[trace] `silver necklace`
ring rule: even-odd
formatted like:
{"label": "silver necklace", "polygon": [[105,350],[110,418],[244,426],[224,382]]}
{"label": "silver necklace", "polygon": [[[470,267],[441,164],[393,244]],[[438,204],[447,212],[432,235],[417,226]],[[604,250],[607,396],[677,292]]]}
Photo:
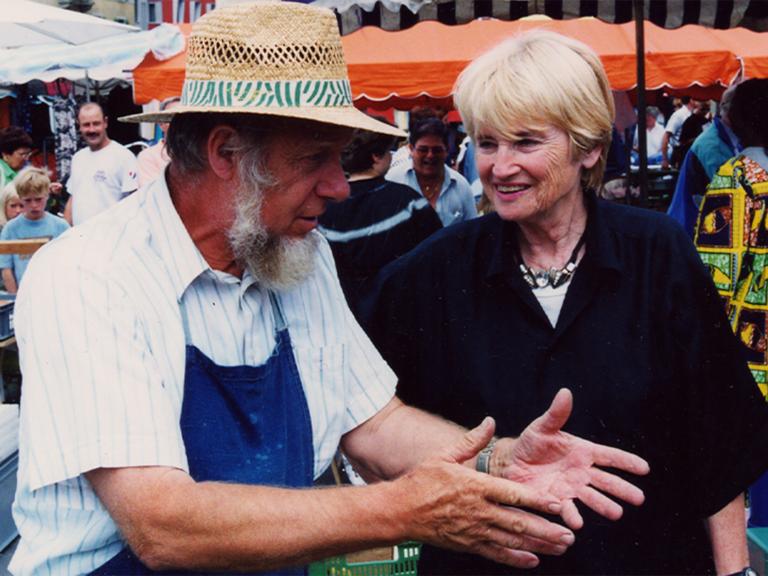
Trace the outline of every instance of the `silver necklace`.
{"label": "silver necklace", "polygon": [[575,271],[579,252],[585,241],[585,231],[581,236],[574,249],[566,265],[562,268],[550,268],[546,270],[534,270],[525,264],[521,254],[519,242],[516,245],[516,255],[523,278],[531,288],[543,288],[549,285],[553,288],[557,288],[569,281]]}

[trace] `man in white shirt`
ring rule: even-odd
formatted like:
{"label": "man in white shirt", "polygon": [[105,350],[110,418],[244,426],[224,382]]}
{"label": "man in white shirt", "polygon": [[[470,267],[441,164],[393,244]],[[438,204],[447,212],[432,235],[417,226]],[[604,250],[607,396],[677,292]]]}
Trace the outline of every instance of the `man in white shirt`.
{"label": "man in white shirt", "polygon": [[[677,159],[674,154],[674,150],[679,144],[680,133],[685,120],[691,115],[697,103],[687,96],[681,98],[682,105],[670,117],[665,127],[665,132],[661,148],[662,159],[661,164],[664,169],[668,169],[672,163],[676,168],[681,159]],[[672,158],[669,157],[670,147],[673,153]]]}
{"label": "man in white shirt", "polygon": [[[648,464],[638,457],[568,435],[561,430],[571,411],[571,394],[561,390],[548,411],[516,439],[491,440],[495,424],[488,418],[471,431],[407,406],[395,397],[395,377],[352,316],[341,290],[328,244],[315,229],[327,203],[349,195],[339,157],[354,128],[401,136],[353,107],[335,15],[326,9],[289,2],[240,4],[215,10],[197,21],[191,35],[186,80],[181,104],[172,111],[135,115],[130,121],[171,121],[167,141],[171,162],[165,174],[99,218],[92,219],[35,254],[16,302],[16,331],[25,379],[21,413],[18,486],[13,515],[22,537],[10,567],[13,574],[149,574],[153,571],[234,573],[304,574],[304,563],[341,553],[413,539],[480,554],[512,566],[535,567],[539,554],[562,554],[575,539],[570,529],[535,513],[560,514],[571,529],[582,525],[574,499],[614,520],[623,510],[600,491],[638,505],[644,499],[640,489],[596,466],[611,466],[633,473],[646,474]],[[310,489],[339,446],[368,481],[388,480],[361,487]],[[280,65],[259,57],[276,43],[282,47]]]}
{"label": "man in white shirt", "polygon": [[[653,106],[646,108],[646,119],[645,123],[646,135],[646,147],[648,164],[660,164],[662,157],[661,152],[665,131],[663,126],[657,121],[660,113],[659,109]],[[639,140],[638,133],[636,130],[633,146],[634,151],[639,151]],[[641,129],[638,122],[638,131]]]}
{"label": "man in white shirt", "polygon": [[78,118],[80,132],[87,145],[73,156],[70,177],[67,183],[68,190],[71,195],[65,208],[64,217],[72,225],[77,225],[100,213],[115,204],[138,188],[136,157],[126,148],[109,138],[107,134],[108,120],[100,106],[95,103],[86,103],[79,109]]}

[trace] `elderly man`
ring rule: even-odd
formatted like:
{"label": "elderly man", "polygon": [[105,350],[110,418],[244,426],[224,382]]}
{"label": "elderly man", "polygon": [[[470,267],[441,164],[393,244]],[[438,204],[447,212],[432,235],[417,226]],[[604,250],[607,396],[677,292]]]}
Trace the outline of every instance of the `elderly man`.
{"label": "elderly man", "polygon": [[[660,114],[659,108],[650,105],[646,110],[645,120],[646,138],[646,155],[648,164],[658,164],[662,157],[661,152],[662,144],[665,133],[664,127],[657,121]],[[637,162],[637,152],[639,152],[639,138],[640,122],[638,124],[633,143],[633,162]]]}
{"label": "elderly man", "polygon": [[[561,554],[575,540],[572,531],[533,512],[559,513],[573,529],[581,525],[575,499],[615,520],[623,509],[599,491],[639,505],[642,491],[594,465],[612,466],[634,473],[647,473],[647,463],[634,455],[579,439],[560,431],[570,412],[571,394],[562,390],[548,411],[516,439],[491,440],[495,424],[488,418],[471,432],[404,405],[394,396],[395,378],[351,315],[342,295],[328,245],[314,228],[327,203],[348,196],[339,156],[354,128],[401,134],[353,109],[336,21],[331,11],[295,3],[255,3],[221,8],[198,20],[191,35],[182,103],[172,111],[134,116],[132,120],[171,121],[167,143],[171,162],[165,174],[109,212],[65,235],[35,255],[17,302],[17,331],[24,372],[18,491],[13,513],[22,537],[10,569],[15,574],[147,574],[154,570],[303,574],[306,562],[343,552],[410,539],[477,553],[513,566],[536,566],[539,554]],[[356,488],[304,489],[327,467],[339,445],[367,480],[390,480]]]}

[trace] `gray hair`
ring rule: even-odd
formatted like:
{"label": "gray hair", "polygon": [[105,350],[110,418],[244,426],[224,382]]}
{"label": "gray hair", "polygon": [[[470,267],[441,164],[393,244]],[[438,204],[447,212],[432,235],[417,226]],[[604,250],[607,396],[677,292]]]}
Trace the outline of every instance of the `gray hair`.
{"label": "gray hair", "polygon": [[201,174],[208,168],[208,159],[206,147],[207,140],[212,130],[217,126],[226,125],[235,130],[236,136],[227,146],[228,151],[244,156],[238,167],[242,176],[250,177],[247,181],[254,181],[262,185],[272,179],[266,177],[265,164],[270,122],[254,118],[250,115],[199,113],[186,113],[173,116],[166,137],[166,148],[174,166],[181,174],[190,177]]}

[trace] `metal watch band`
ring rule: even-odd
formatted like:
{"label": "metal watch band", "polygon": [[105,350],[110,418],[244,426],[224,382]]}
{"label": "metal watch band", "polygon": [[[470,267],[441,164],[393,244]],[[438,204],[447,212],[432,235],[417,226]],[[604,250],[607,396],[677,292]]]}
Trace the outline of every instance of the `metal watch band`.
{"label": "metal watch band", "polygon": [[725,576],[758,576],[758,574],[755,570],[748,566],[739,571]]}
{"label": "metal watch band", "polygon": [[479,452],[476,461],[476,470],[486,474],[490,473],[490,460],[497,442],[499,438],[493,437],[486,447]]}

